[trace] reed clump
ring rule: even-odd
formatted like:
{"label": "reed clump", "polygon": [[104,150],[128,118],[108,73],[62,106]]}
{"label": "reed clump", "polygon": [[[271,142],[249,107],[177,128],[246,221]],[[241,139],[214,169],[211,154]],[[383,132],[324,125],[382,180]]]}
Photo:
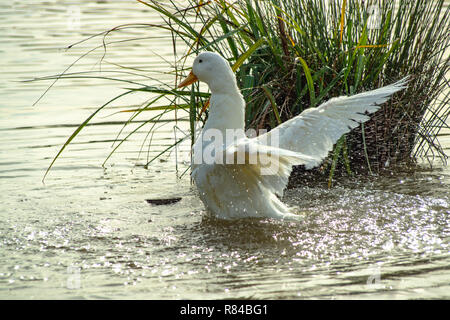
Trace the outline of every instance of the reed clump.
{"label": "reed clump", "polygon": [[[444,1],[393,1],[325,1],[321,0],[253,1],[248,0],[230,3],[226,1],[192,1],[191,6],[200,30],[197,37],[186,42],[192,54],[205,50],[213,50],[228,58],[237,71],[238,80],[247,102],[247,128],[270,129],[300,113],[307,108],[314,107],[335,96],[350,95],[389,84],[408,75],[412,76],[408,89],[397,95],[383,106],[368,122],[341,139],[336,146],[330,158],[317,173],[327,171],[331,179],[336,169],[351,174],[357,172],[380,172],[400,164],[413,163],[418,156],[438,156],[444,163],[447,157],[436,139],[440,129],[447,126],[445,122],[450,113],[447,75],[450,67],[449,49],[449,7],[444,7]],[[247,61],[236,67],[242,56],[247,56]],[[175,5],[172,12],[182,12]]]}
{"label": "reed clump", "polygon": [[[387,85],[407,76],[411,76],[408,88],[390,99],[370,120],[339,140],[329,158],[314,174],[326,174],[330,180],[337,172],[350,174],[361,173],[379,173],[396,165],[415,162],[418,157],[437,157],[445,163],[447,158],[437,138],[441,129],[446,127],[450,111],[448,74],[450,69],[449,47],[450,43],[449,28],[450,7],[445,6],[444,0],[392,0],[374,1],[344,0],[276,0],[258,1],[250,0],[228,1],[222,0],[177,2],[172,1],[136,0],[160,13],[164,23],[156,27],[171,31],[174,54],[178,59],[174,69],[176,78],[181,79],[190,66],[189,57],[206,50],[217,52],[228,60],[236,72],[239,86],[247,103],[246,112],[246,129],[270,129],[311,107],[315,107],[333,97],[353,94]],[[194,85],[191,91],[177,91],[173,87],[144,86],[131,89],[173,97],[174,103],[161,112],[180,107],[188,113],[191,124],[199,117],[201,107],[207,102],[209,94]],[[145,104],[138,112],[156,108],[151,104]],[[181,40],[185,45],[182,50],[177,44]]]}

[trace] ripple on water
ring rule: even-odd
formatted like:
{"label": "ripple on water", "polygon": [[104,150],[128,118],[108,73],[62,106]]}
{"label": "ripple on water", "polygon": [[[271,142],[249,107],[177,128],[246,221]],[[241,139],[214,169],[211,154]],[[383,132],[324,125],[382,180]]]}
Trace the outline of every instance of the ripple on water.
{"label": "ripple on water", "polygon": [[[91,185],[92,181],[83,178],[49,189],[45,197],[37,190],[28,194],[28,201],[18,202],[14,215],[4,214],[4,222],[0,227],[0,249],[7,262],[0,266],[1,295],[37,297],[44,290],[47,298],[67,297],[204,298],[308,298],[357,296],[384,297],[418,297],[411,289],[424,286],[420,279],[430,277],[430,285],[425,285],[426,295],[439,296],[443,290],[434,290],[431,284],[448,278],[449,194],[423,195],[397,192],[379,187],[389,182],[394,183],[398,178],[381,178],[379,182],[341,184],[330,190],[312,186],[288,190],[284,201],[298,208],[306,218],[300,223],[264,220],[218,221],[205,214],[187,179],[166,185],[166,192],[181,191],[182,201],[168,206],[150,206],[145,202],[149,189],[160,186],[159,179],[130,188],[123,180],[123,172],[116,178],[103,173],[98,176],[96,187],[83,189],[83,185]],[[67,289],[67,281],[80,278],[80,288]],[[146,171],[140,169],[128,175],[135,178]],[[368,279],[381,279],[377,285],[367,284]],[[106,190],[108,194],[107,200],[99,200]],[[70,201],[54,201],[67,198],[69,193]],[[81,191],[72,195],[72,189]]]}

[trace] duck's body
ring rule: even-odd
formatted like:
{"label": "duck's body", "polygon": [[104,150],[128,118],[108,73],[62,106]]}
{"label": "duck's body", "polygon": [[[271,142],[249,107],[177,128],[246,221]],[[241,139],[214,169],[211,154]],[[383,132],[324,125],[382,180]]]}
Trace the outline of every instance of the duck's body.
{"label": "duck's body", "polygon": [[192,176],[199,191],[200,197],[208,210],[219,219],[231,219],[253,217],[265,217],[279,219],[299,219],[280,199],[287,184],[293,165],[305,165],[307,169],[316,166],[325,158],[335,143],[341,136],[369,118],[364,112],[373,112],[395,92],[405,87],[406,79],[389,86],[349,97],[341,97],[332,99],[317,108],[311,108],[267,133],[254,138],[247,138],[244,133],[245,123],[245,102],[237,86],[235,77],[227,61],[216,53],[204,52],[195,59],[192,72],[188,78],[178,86],[185,86],[197,80],[207,82],[211,91],[209,116],[201,133],[195,142],[192,169]]}

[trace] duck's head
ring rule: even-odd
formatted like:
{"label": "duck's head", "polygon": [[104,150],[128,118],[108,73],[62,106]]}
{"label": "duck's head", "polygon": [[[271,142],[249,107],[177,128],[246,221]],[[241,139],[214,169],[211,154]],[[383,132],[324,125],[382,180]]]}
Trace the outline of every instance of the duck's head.
{"label": "duck's head", "polygon": [[197,81],[201,81],[207,83],[212,93],[220,93],[218,92],[228,93],[232,90],[237,90],[236,79],[234,74],[227,60],[226,60],[217,53],[209,52],[203,52],[196,57],[193,63],[192,70],[186,79],[185,79],[177,86],[180,88],[191,84]]}

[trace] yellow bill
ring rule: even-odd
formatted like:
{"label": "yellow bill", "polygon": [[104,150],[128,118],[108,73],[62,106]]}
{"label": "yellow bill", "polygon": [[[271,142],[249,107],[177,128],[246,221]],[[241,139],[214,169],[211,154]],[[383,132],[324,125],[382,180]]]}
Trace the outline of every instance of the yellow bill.
{"label": "yellow bill", "polygon": [[[194,83],[198,81],[198,80],[197,76],[194,75],[192,71],[188,74],[188,75],[178,86],[178,88],[181,88],[189,85]],[[206,110],[209,106],[209,99],[203,106],[201,111],[199,115],[199,119],[201,116]]]}
{"label": "yellow bill", "polygon": [[178,85],[178,88],[184,87],[189,85],[198,81],[198,80],[197,76],[194,75],[192,71],[191,71],[187,77]]}

